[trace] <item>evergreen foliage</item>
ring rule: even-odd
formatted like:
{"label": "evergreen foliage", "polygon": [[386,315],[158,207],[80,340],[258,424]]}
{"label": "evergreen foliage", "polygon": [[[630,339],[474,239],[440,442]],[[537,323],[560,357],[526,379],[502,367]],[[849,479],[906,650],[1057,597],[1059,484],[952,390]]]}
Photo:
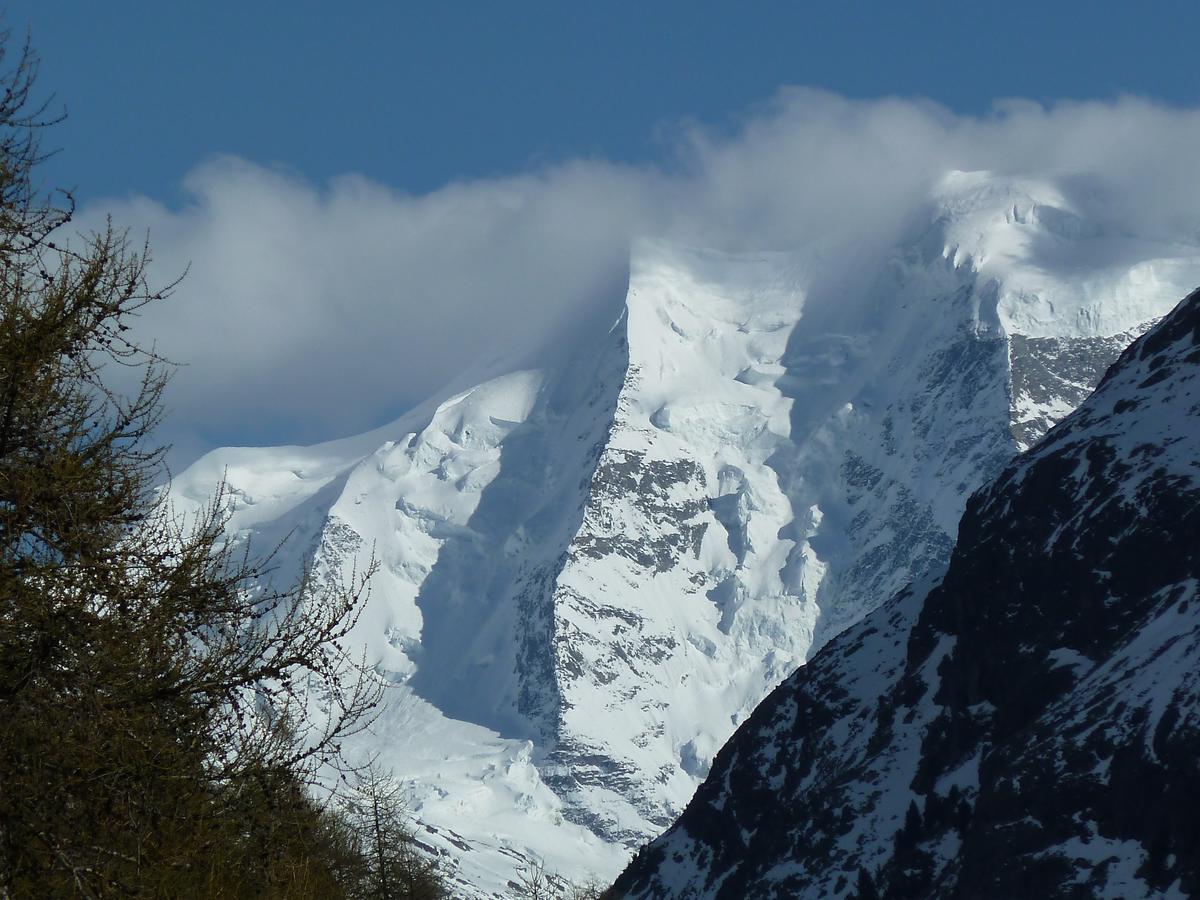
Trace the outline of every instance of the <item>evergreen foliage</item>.
{"label": "evergreen foliage", "polygon": [[408,820],[403,785],[373,765],[369,765],[357,773],[355,786],[342,800],[343,816],[347,824],[353,845],[361,861],[353,897],[357,900],[389,900],[394,897],[409,900],[440,900],[446,896],[439,861],[430,851],[420,848]]}
{"label": "evergreen foliage", "polygon": [[[0,898],[89,897],[435,897],[389,886],[411,867],[436,888],[437,874],[416,856],[382,782],[366,782],[386,845],[364,839],[357,806],[348,815],[316,801],[310,788],[320,767],[338,762],[341,739],[363,723],[381,690],[372,672],[348,658],[341,644],[353,626],[370,571],[339,590],[307,581],[277,590],[264,576],[265,568],[224,542],[221,495],[195,523],[174,519],[160,489],[163,451],[152,444],[168,366],[128,340],[132,317],[169,294],[146,283],[147,254],[113,228],[85,237],[63,238],[73,213],[70,195],[42,196],[34,183],[40,129],[54,120],[30,100],[37,66],[27,45],[15,57],[6,35],[0,47],[0,203]],[[133,366],[140,374],[139,388],[127,396],[109,388],[105,376],[115,366]],[[389,860],[385,888],[375,859]]]}

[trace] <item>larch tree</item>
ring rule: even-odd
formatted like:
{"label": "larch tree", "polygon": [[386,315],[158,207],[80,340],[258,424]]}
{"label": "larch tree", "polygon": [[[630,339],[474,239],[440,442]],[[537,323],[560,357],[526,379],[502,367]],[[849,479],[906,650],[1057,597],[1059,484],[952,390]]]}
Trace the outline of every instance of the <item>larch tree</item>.
{"label": "larch tree", "polygon": [[[320,766],[337,761],[342,738],[362,724],[380,694],[378,680],[343,650],[371,572],[360,573],[339,591],[304,579],[285,588],[273,588],[258,564],[223,536],[224,506],[219,492],[200,520],[184,525],[172,516],[161,487],[163,451],[152,443],[169,366],[130,340],[132,318],[170,293],[147,284],[147,253],[111,227],[98,234],[66,237],[73,213],[69,195],[44,196],[34,187],[41,128],[53,118],[31,101],[37,58],[3,36],[0,47],[0,216],[0,898],[134,896],[157,897],[335,897],[361,894],[363,859],[355,828],[308,790]],[[126,394],[111,389],[105,375],[116,365],[139,371],[138,389]],[[325,711],[318,727],[308,713],[315,697]]]}

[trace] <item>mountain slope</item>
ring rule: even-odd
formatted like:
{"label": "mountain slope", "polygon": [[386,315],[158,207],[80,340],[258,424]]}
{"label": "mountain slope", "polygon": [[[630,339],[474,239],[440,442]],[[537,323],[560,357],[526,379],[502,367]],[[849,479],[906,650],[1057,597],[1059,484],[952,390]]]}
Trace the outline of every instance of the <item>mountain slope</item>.
{"label": "mountain slope", "polygon": [[268,547],[292,533],[282,573],[311,559],[321,577],[344,578],[374,555],[383,564],[354,639],[396,685],[381,723],[352,750],[376,753],[412,784],[412,807],[434,833],[429,842],[460,860],[463,881],[482,894],[500,892],[531,857],[568,874],[615,874],[629,850],[671,823],[705,776],[718,749],[765,695],[818,648],[911,581],[943,574],[966,497],[1079,401],[1132,336],[1171,307],[1183,280],[1200,279],[1197,247],[1106,234],[1080,217],[1056,185],[979,173],[950,175],[930,199],[928,219],[885,259],[864,262],[873,277],[846,281],[817,247],[792,252],[729,254],[644,241],[633,249],[628,295],[612,309],[612,328],[567,341],[534,365],[493,367],[371,434],[316,447],[215,450],[178,479],[171,490],[181,512],[201,504],[224,470],[228,473],[232,534]]}
{"label": "mountain slope", "polygon": [[1199,891],[1200,773],[1194,751],[1200,740],[1200,543],[1200,290],[1124,353],[1085,404],[969,501],[949,569],[939,585],[915,584],[834,641],[772,694],[722,750],[708,778],[677,823],[637,858],[617,883],[617,894],[633,897],[1105,897],[1193,895]]}

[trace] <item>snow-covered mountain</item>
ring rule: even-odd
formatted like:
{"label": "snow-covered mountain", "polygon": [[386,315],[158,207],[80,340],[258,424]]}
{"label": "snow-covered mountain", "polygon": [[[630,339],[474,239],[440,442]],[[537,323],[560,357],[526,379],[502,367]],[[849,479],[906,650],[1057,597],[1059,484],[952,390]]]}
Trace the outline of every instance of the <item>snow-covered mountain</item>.
{"label": "snow-covered mountain", "polygon": [[770,696],[722,750],[707,780],[676,824],[642,853],[618,881],[615,893],[630,898],[1019,897],[1180,897],[1200,894],[1200,775],[1196,755],[1200,732],[1200,299],[1198,290],[1124,353],[1084,405],[969,501],[949,570],[939,585],[919,580],[828,645]]}
{"label": "snow-covered mountain", "polygon": [[943,573],[966,497],[1079,403],[1120,350],[1200,278],[1200,248],[1105,231],[1079,214],[1056,185],[981,173],[954,173],[933,192],[926,221],[885,260],[869,261],[870,281],[837,279],[821,249],[735,255],[643,241],[633,249],[627,297],[612,310],[611,328],[548,352],[543,366],[490,368],[373,433],[312,448],[218,449],[177,478],[171,490],[181,512],[202,503],[224,473],[230,488],[233,531],[267,547],[289,532],[291,566],[310,556],[325,577],[343,577],[374,555],[382,564],[356,638],[398,685],[362,751],[374,750],[412,785],[412,803],[436,845],[458,859],[464,892],[501,892],[530,857],[570,876],[616,874],[632,848],[673,822],[704,777],[717,750],[766,695],[815,650],[910,582]]}

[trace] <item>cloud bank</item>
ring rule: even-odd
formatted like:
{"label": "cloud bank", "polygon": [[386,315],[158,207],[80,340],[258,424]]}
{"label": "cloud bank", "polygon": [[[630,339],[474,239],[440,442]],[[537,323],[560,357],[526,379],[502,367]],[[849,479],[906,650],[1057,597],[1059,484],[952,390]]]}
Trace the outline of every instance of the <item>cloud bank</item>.
{"label": "cloud bank", "polygon": [[929,102],[892,99],[856,101],[812,90],[787,89],[723,133],[686,123],[668,128],[666,161],[632,168],[599,160],[574,161],[508,177],[460,182],[419,197],[350,174],[324,185],[237,159],[215,159],[186,176],[187,204],[171,209],[144,197],[95,204],[78,218],[85,229],[109,214],[136,236],[148,230],[160,283],[191,267],[173,298],[144,314],[139,337],[182,366],[169,389],[166,437],[178,444],[175,467],[216,444],[310,442],[362,431],[383,423],[486,357],[530,355],[568,329],[612,319],[623,297],[628,245],[634,237],[651,236],[725,249],[784,249],[820,241],[832,272],[848,273],[922,219],[931,188],[948,169],[979,170],[1060,179],[1075,185],[1090,217],[1118,233],[1200,243],[1200,111],[1169,108],[1136,98],[1045,106],[1026,101],[1005,101],[984,117],[957,116]]}

